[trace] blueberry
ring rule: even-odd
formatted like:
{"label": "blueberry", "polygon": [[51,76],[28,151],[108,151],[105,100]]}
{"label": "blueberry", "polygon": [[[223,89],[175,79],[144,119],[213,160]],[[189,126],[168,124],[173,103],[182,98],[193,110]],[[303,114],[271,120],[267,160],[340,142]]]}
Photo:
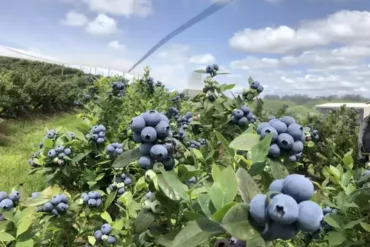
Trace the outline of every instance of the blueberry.
{"label": "blueberry", "polygon": [[101,232],[104,234],[110,234],[110,233],[112,229],[110,225],[106,223],[107,224],[104,224],[101,228]]}
{"label": "blueberry", "polygon": [[95,232],[94,235],[95,239],[99,241],[102,240],[103,233],[101,233],[103,232],[99,230]]}
{"label": "blueberry", "polygon": [[105,139],[103,138],[99,138],[95,141],[99,144],[101,144],[105,142]]}
{"label": "blueberry", "polygon": [[106,149],[107,153],[111,154],[115,154],[115,149],[112,145],[108,145]]}
{"label": "blueberry", "polygon": [[96,132],[106,132],[106,129],[103,125],[99,125],[98,127],[98,131]]}
{"label": "blueberry", "polygon": [[288,126],[295,123],[296,122],[294,118],[290,116],[285,116],[281,118],[280,121],[284,122],[287,126]]}
{"label": "blueberry", "polygon": [[263,122],[259,124],[256,131],[258,135],[259,134],[260,134],[263,128],[264,129],[266,127],[270,127],[270,124],[266,122]]}
{"label": "blueberry", "polygon": [[20,199],[20,193],[18,191],[14,191],[9,194],[9,199],[10,199],[15,202],[18,202]]}
{"label": "blueberry", "polygon": [[155,142],[157,138],[157,134],[156,130],[152,127],[146,127],[142,130],[141,135],[141,137],[142,141],[147,143],[151,143]]}
{"label": "blueberry", "polygon": [[169,171],[173,169],[175,165],[175,160],[171,157],[166,158],[163,162],[162,160],[162,162],[166,171]]}
{"label": "blueberry", "polygon": [[154,162],[152,158],[148,156],[143,156],[139,159],[138,163],[141,168],[145,170],[152,169],[154,164]]}
{"label": "blueberry", "polygon": [[161,114],[154,110],[149,110],[143,114],[143,117],[147,126],[151,126],[153,127],[157,125],[161,120]]}
{"label": "blueberry", "polygon": [[297,220],[299,212],[299,208],[297,203],[291,196],[284,194],[278,194],[273,197],[271,203],[269,204],[268,209],[269,217],[275,222],[281,225],[287,225],[291,224]]}
{"label": "blueberry", "polygon": [[89,199],[88,202],[88,206],[90,207],[94,207],[98,204],[97,203],[96,199]]}
{"label": "blueberry", "polygon": [[56,196],[53,196],[50,202],[54,205],[56,205],[60,203],[61,203],[62,199],[59,195],[54,195]]}
{"label": "blueberry", "polygon": [[242,127],[246,127],[248,124],[248,119],[245,117],[243,117],[239,119],[238,124],[238,125]]}
{"label": "blueberry", "polygon": [[62,159],[67,155],[65,153],[61,153],[57,156],[61,159]]}
{"label": "blueberry", "polygon": [[160,144],[155,144],[150,150],[150,155],[153,159],[158,160],[163,160],[167,158],[168,156],[168,152],[165,146]]}
{"label": "blueberry", "polygon": [[308,232],[312,233],[320,229],[321,223],[322,220],[324,216],[322,210],[318,204],[312,201],[304,201],[299,203],[299,215],[297,221],[297,225],[300,230],[304,232]]}
{"label": "blueberry", "polygon": [[269,156],[273,157],[274,158],[278,158],[280,155],[281,151],[278,145],[276,144],[272,144],[269,149]]}
{"label": "blueberry", "polygon": [[293,154],[301,153],[303,151],[304,145],[301,141],[295,141],[293,144],[291,151],[292,155]]}
{"label": "blueberry", "polygon": [[327,207],[323,209],[323,213],[325,214],[333,212],[331,211],[333,210],[329,207]]}
{"label": "blueberry", "polygon": [[188,183],[196,183],[196,178],[194,176],[190,178],[187,182]]}
{"label": "blueberry", "polygon": [[206,67],[206,72],[210,74],[214,72],[213,70],[213,66],[210,66],[210,65]]}
{"label": "blueberry", "polygon": [[97,134],[93,134],[91,138],[93,139],[91,140],[95,140],[95,141],[99,138]]}
{"label": "blueberry", "polygon": [[93,126],[91,130],[92,132],[96,134],[100,132],[100,128],[97,126]]}
{"label": "blueberry", "polygon": [[102,132],[102,131],[98,133],[98,137],[102,137],[101,138],[105,137],[105,132]]}
{"label": "blueberry", "polygon": [[256,223],[260,225],[264,225],[267,221],[266,209],[268,205],[268,203],[266,195],[262,194],[258,194],[251,200],[250,205],[249,211],[251,216],[256,222]]}
{"label": "blueberry", "polygon": [[115,149],[117,148],[121,148],[124,146],[122,144],[118,143],[113,143],[111,144]]}
{"label": "blueberry", "polygon": [[96,207],[100,207],[102,204],[102,200],[100,199],[96,199]]}
{"label": "blueberry", "polygon": [[119,155],[123,153],[123,149],[122,148],[118,148],[114,151],[116,151],[117,155]]}
{"label": "blueberry", "polygon": [[6,196],[8,196],[6,192],[2,191],[0,193],[0,201],[1,201],[6,198],[8,197]]}
{"label": "blueberry", "polygon": [[115,243],[116,240],[114,236],[108,236],[107,241],[108,244],[112,244]]}
{"label": "blueberry", "polygon": [[218,71],[219,70],[219,66],[217,64],[213,64],[213,66],[212,64],[213,70]]}
{"label": "blueberry", "polygon": [[150,200],[152,196],[152,192],[148,192],[146,195],[146,199]]}
{"label": "blueberry", "polygon": [[81,196],[82,200],[83,198],[84,203],[87,203],[90,198],[89,197],[87,193],[82,193]]}
{"label": "blueberry", "polygon": [[291,162],[296,162],[297,160],[297,156],[295,155],[291,155],[288,157],[288,161]]}
{"label": "blueberry", "polygon": [[124,179],[125,186],[126,185],[130,185],[132,182],[131,178],[127,177]]}
{"label": "blueberry", "polygon": [[72,152],[70,148],[68,148],[64,149],[65,156],[66,154],[67,156],[71,154]]}
{"label": "blueberry", "polygon": [[146,123],[144,118],[142,117],[144,116],[140,116],[133,118],[131,122],[131,129],[136,133],[141,133],[142,130],[146,127]]}
{"label": "blueberry", "polygon": [[267,135],[271,133],[273,134],[271,142],[275,142],[275,141],[278,137],[278,133],[275,128],[274,128],[270,126],[266,127],[261,130],[261,134],[260,135],[262,139],[266,137]]}
{"label": "blueberry", "polygon": [[138,143],[142,143],[143,142],[141,138],[141,135],[136,133],[135,131],[133,134],[133,140]]}
{"label": "blueberry", "polygon": [[119,188],[117,192],[120,196],[121,195],[125,192],[125,189],[123,188]]}
{"label": "blueberry", "polygon": [[61,200],[61,202],[66,203],[68,203],[68,198],[65,194],[61,194],[60,196]]}
{"label": "blueberry", "polygon": [[244,115],[246,115],[250,112],[250,108],[246,105],[244,105],[239,108],[243,111]]}
{"label": "blueberry", "polygon": [[314,192],[314,187],[312,182],[307,178],[302,175],[296,174],[292,174],[287,176],[284,180],[283,190],[285,194],[289,195],[294,198],[297,202],[308,200],[313,196]]}
{"label": "blueberry", "polygon": [[169,121],[169,120],[166,115],[162,114],[160,114],[161,120],[162,121],[164,121],[168,123]]}
{"label": "blueberry", "polygon": [[123,173],[120,175],[121,179],[124,179],[128,176],[124,173]]}
{"label": "blueberry", "polygon": [[64,203],[60,203],[56,206],[56,210],[60,213],[67,211],[68,207],[68,205]]}
{"label": "blueberry", "polygon": [[44,204],[42,208],[43,211],[46,212],[51,212],[53,208],[53,205],[49,202],[48,202]]}
{"label": "blueberry", "polygon": [[170,129],[169,123],[165,121],[160,121],[155,127],[155,129],[157,133],[158,138],[164,138],[168,137]]}
{"label": "blueberry", "polygon": [[282,192],[284,181],[284,179],[278,179],[276,180],[275,180],[271,183],[269,187],[269,191],[280,192]]}
{"label": "blueberry", "polygon": [[250,84],[250,88],[254,89],[258,89],[256,88],[261,84],[257,81],[255,81]]}
{"label": "blueberry", "polygon": [[257,86],[257,91],[258,93],[262,93],[264,89],[264,88],[261,84]]}
{"label": "blueberry", "polygon": [[287,130],[287,133],[291,135],[292,136],[294,140],[301,140],[303,131],[302,125],[301,127],[299,124],[293,123],[294,124],[290,124]]}
{"label": "blueberry", "polygon": [[292,148],[294,141],[293,137],[289,134],[285,133],[281,133],[283,134],[278,135],[277,140],[277,145],[282,149],[286,150],[290,150]]}
{"label": "blueberry", "polygon": [[277,121],[272,121],[271,126],[275,128],[277,130],[278,134],[284,133],[286,132],[288,127],[287,126],[285,123],[279,120],[275,120]]}
{"label": "blueberry", "polygon": [[56,209],[52,209],[51,213],[54,215],[59,215],[58,211]]}
{"label": "blueberry", "polygon": [[7,198],[5,199],[3,199],[0,203],[0,208],[4,210],[9,210],[13,208],[14,204],[12,200]]}
{"label": "blueberry", "polygon": [[55,158],[57,154],[55,150],[54,149],[50,149],[52,150],[49,150],[48,154],[47,154],[49,158]]}
{"label": "blueberry", "polygon": [[238,120],[233,114],[231,117],[231,122],[235,124],[238,124]]}
{"label": "blueberry", "polygon": [[242,118],[244,116],[244,112],[242,110],[238,109],[237,109],[233,111],[232,114],[233,115],[238,119]]}

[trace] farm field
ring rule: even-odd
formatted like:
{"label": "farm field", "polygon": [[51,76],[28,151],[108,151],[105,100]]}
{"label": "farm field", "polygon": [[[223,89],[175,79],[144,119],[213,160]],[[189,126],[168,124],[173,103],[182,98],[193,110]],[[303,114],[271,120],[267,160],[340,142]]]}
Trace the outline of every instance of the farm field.
{"label": "farm field", "polygon": [[[60,67],[50,67],[42,72],[38,64],[28,64],[22,71],[13,68],[0,73],[0,87],[6,90],[0,99],[0,112],[2,116],[0,127],[0,242],[6,242],[10,246],[73,246],[220,247],[253,246],[257,247],[308,246],[316,247],[361,245],[370,242],[370,212],[367,205],[370,198],[370,172],[363,161],[358,159],[358,135],[357,112],[344,107],[326,115],[310,114],[317,103],[340,101],[349,102],[352,96],[338,99],[295,96],[268,96],[264,99],[259,98],[264,90],[263,84],[250,78],[248,87],[236,98],[227,97],[226,92],[234,86],[217,83],[218,65],[210,65],[199,71],[205,78],[205,87],[203,92],[190,99],[180,92],[169,92],[162,84],[151,77],[149,68],[145,69],[144,76],[130,83],[121,77],[95,77],[74,71],[70,78],[61,74]],[[43,103],[27,107],[19,107],[37,95],[35,84],[50,91],[58,82],[67,87],[72,79],[79,84],[72,95],[57,97],[43,96],[46,102],[56,102],[55,108]],[[25,78],[24,71],[34,79],[34,83],[17,88],[15,78]],[[27,66],[39,71],[35,75]],[[10,98],[17,93],[20,98]],[[60,71],[54,74],[49,71]]]}

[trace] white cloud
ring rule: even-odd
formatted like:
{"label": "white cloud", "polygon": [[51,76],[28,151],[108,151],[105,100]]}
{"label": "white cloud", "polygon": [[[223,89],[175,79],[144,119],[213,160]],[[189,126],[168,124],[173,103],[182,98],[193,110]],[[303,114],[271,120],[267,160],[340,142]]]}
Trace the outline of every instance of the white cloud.
{"label": "white cloud", "polygon": [[64,19],[63,19],[59,22],[64,25],[71,26],[79,27],[84,26],[88,23],[88,19],[85,15],[72,10],[67,13]]}
{"label": "white cloud", "polygon": [[280,62],[278,59],[272,58],[260,58],[252,56],[248,56],[244,59],[240,60],[231,61],[230,66],[233,69],[237,69],[248,70],[253,69],[270,68],[274,68],[278,67]]}
{"label": "white cloud", "polygon": [[343,10],[328,16],[324,19],[313,20],[302,22],[298,28],[288,27],[290,26],[269,27],[258,29],[253,29],[247,28],[234,34],[234,35],[229,41],[230,46],[236,49],[249,52],[272,53],[282,53],[294,50],[326,45],[333,43],[363,45],[370,45],[370,32],[367,30],[370,25],[370,12],[366,11],[355,11]]}
{"label": "white cloud", "polygon": [[133,15],[140,16],[146,16],[152,13],[152,0],[81,0],[87,4],[89,9],[92,11],[100,13],[106,13],[116,15],[120,15],[124,16],[129,17]]}
{"label": "white cloud", "polygon": [[112,41],[108,43],[108,47],[112,48],[113,49],[119,50],[123,50],[125,49],[125,45],[121,44],[118,40],[113,40],[115,41]]}
{"label": "white cloud", "polygon": [[106,35],[114,33],[118,31],[117,26],[117,22],[112,18],[104,14],[99,14],[96,18],[87,24],[86,29],[87,32],[94,35]]}
{"label": "white cloud", "polygon": [[211,64],[215,62],[216,61],[215,57],[211,54],[207,53],[207,54],[196,55],[191,57],[189,61],[191,62],[189,63],[200,64]]}

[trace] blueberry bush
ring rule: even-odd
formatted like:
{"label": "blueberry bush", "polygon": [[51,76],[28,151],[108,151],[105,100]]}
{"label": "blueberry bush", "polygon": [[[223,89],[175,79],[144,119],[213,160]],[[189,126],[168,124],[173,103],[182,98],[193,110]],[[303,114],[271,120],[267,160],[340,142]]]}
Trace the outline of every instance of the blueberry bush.
{"label": "blueberry bush", "polygon": [[[217,65],[210,65],[204,70],[196,71],[206,75],[204,91],[191,99],[180,93],[170,92],[159,82],[154,82],[147,67],[143,76],[129,83],[120,77],[95,79],[78,100],[84,109],[80,116],[83,120],[75,133],[61,127],[47,131],[29,161],[31,174],[42,173],[47,186],[43,191],[31,193],[19,186],[8,192],[0,192],[0,243],[6,246],[116,246],[149,247],[153,246],[176,247],[213,246],[217,247],[318,246],[363,246],[370,241],[370,171],[355,165],[350,146],[340,146],[348,149],[335,160],[313,159],[310,151],[321,145],[322,138],[326,136],[325,129],[291,116],[265,117],[261,108],[255,110],[252,106],[263,89],[262,84],[250,78],[249,85],[240,96],[228,97],[226,92],[236,85],[219,84],[215,78],[222,73]],[[307,172],[308,158],[312,159],[315,173]]]}

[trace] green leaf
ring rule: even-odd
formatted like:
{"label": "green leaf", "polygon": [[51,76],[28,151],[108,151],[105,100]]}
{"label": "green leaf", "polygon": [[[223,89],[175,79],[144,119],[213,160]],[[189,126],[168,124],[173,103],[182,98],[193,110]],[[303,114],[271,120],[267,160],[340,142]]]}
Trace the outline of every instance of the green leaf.
{"label": "green leaf", "polygon": [[361,218],[350,222],[345,225],[344,229],[351,229],[358,224],[360,224],[363,220],[364,222],[365,218]]}
{"label": "green leaf", "polygon": [[141,210],[134,222],[135,232],[138,233],[138,234],[146,231],[154,221],[156,218],[154,214],[149,211],[145,210]]}
{"label": "green leaf", "polygon": [[112,219],[110,215],[107,211],[105,211],[101,214],[101,218],[105,220],[107,223],[111,224],[112,223]]}
{"label": "green leaf", "polygon": [[123,168],[134,162],[140,158],[140,152],[139,148],[137,148],[135,149],[123,152],[122,154],[118,156],[112,165],[113,168]]}
{"label": "green leaf", "polygon": [[96,241],[95,237],[91,236],[88,236],[88,242],[92,245],[94,246],[96,242]]}
{"label": "green leaf", "polygon": [[117,230],[120,231],[121,231],[124,226],[125,223],[123,218],[118,219],[120,220],[116,220],[112,227]]}
{"label": "green leaf", "polygon": [[364,222],[360,222],[360,224],[364,230],[367,230],[365,231],[370,232],[370,224]]}
{"label": "green leaf", "polygon": [[251,156],[253,163],[256,163],[263,162],[266,160],[266,156],[268,155],[271,143],[272,137],[273,136],[272,133],[270,133],[256,145],[251,149]]}
{"label": "green leaf", "polygon": [[341,228],[338,222],[333,218],[329,215],[328,215],[324,217],[325,222],[332,226],[332,227],[337,228]]}
{"label": "green leaf", "polygon": [[272,177],[275,179],[282,179],[289,175],[289,173],[285,166],[283,166],[280,162],[272,160],[270,160],[269,165],[270,165]]}
{"label": "green leaf", "polygon": [[206,70],[204,70],[198,69],[200,70],[195,70],[194,72],[203,74],[207,74]]}
{"label": "green leaf", "polygon": [[16,235],[17,237],[21,235],[23,233],[27,231],[30,227],[32,223],[32,219],[30,218],[26,218],[22,220],[18,226]]}
{"label": "green leaf", "polygon": [[193,221],[191,221],[177,234],[173,241],[171,245],[173,247],[196,247],[208,241],[209,239],[212,235],[212,233],[203,230],[199,227],[197,222]]}
{"label": "green leaf", "polygon": [[350,169],[354,168],[353,167],[353,163],[354,163],[352,156],[352,150],[348,152],[344,155],[344,156],[342,160],[344,165]]}
{"label": "green leaf", "polygon": [[222,221],[222,227],[231,235],[237,238],[245,241],[254,238],[260,234],[251,226],[251,225],[248,219],[248,217],[249,207],[247,203],[239,203],[231,208],[228,212],[224,217]]}
{"label": "green leaf", "polygon": [[4,232],[0,232],[0,242],[10,242],[15,240],[15,239],[11,234]]}
{"label": "green leaf", "polygon": [[238,183],[236,175],[234,171],[231,166],[229,166],[224,169],[223,169],[221,173],[221,177],[216,179],[209,192],[212,202],[216,209],[220,209],[227,204],[233,201],[236,195],[237,195],[238,187]]}
{"label": "green leaf", "polygon": [[237,137],[231,142],[229,146],[234,149],[248,151],[252,149],[252,147],[259,143],[260,137],[259,135],[255,134],[251,134],[247,133],[249,134],[243,134]]}
{"label": "green leaf", "polygon": [[172,171],[169,172],[165,171],[163,167],[159,167],[162,174],[162,176],[158,176],[158,179],[159,185],[162,190],[170,199],[177,198],[178,196],[183,199],[188,201],[189,200],[189,196],[187,193],[187,186],[179,181],[179,180],[174,172]]}
{"label": "green leaf", "polygon": [[258,186],[253,179],[244,168],[239,168],[237,171],[238,185],[238,189],[243,201],[249,203],[254,196],[261,193],[261,192]]}
{"label": "green leaf", "polygon": [[235,152],[232,148],[228,147],[231,145],[229,143],[224,136],[220,133],[216,131],[215,132],[216,136],[218,140],[219,141],[221,142],[225,152],[226,153],[228,157],[234,157],[235,153]]}
{"label": "green leaf", "polygon": [[108,196],[105,202],[104,209],[104,210],[108,210],[107,209],[111,204],[114,200],[116,198],[117,190],[113,191],[108,195]]}
{"label": "green leaf", "polygon": [[[222,85],[221,86],[221,91],[225,91],[230,90],[234,88],[236,84],[224,84]],[[229,73],[221,72],[217,72],[217,74],[227,74]]]}
{"label": "green leaf", "polygon": [[330,232],[329,232],[327,236],[327,240],[329,241],[329,245],[332,246],[341,245],[346,239],[345,235],[343,235],[343,234],[339,232],[332,231]]}
{"label": "green leaf", "polygon": [[198,198],[198,201],[201,208],[203,212],[207,217],[211,217],[212,213],[213,214],[210,209],[210,199],[208,194],[200,194]]}
{"label": "green leaf", "polygon": [[204,159],[202,153],[197,149],[194,148],[191,150],[192,152],[198,160],[203,160]]}
{"label": "green leaf", "polygon": [[216,221],[221,222],[226,213],[236,204],[236,202],[232,202],[228,204],[227,204],[223,207],[214,213],[211,218]]}
{"label": "green leaf", "polygon": [[34,240],[32,239],[26,239],[28,240],[21,241],[17,240],[15,247],[34,247]]}
{"label": "green leaf", "polygon": [[264,171],[266,164],[266,162],[256,162],[255,164],[254,162],[248,171],[251,176],[255,176],[260,174]]}

